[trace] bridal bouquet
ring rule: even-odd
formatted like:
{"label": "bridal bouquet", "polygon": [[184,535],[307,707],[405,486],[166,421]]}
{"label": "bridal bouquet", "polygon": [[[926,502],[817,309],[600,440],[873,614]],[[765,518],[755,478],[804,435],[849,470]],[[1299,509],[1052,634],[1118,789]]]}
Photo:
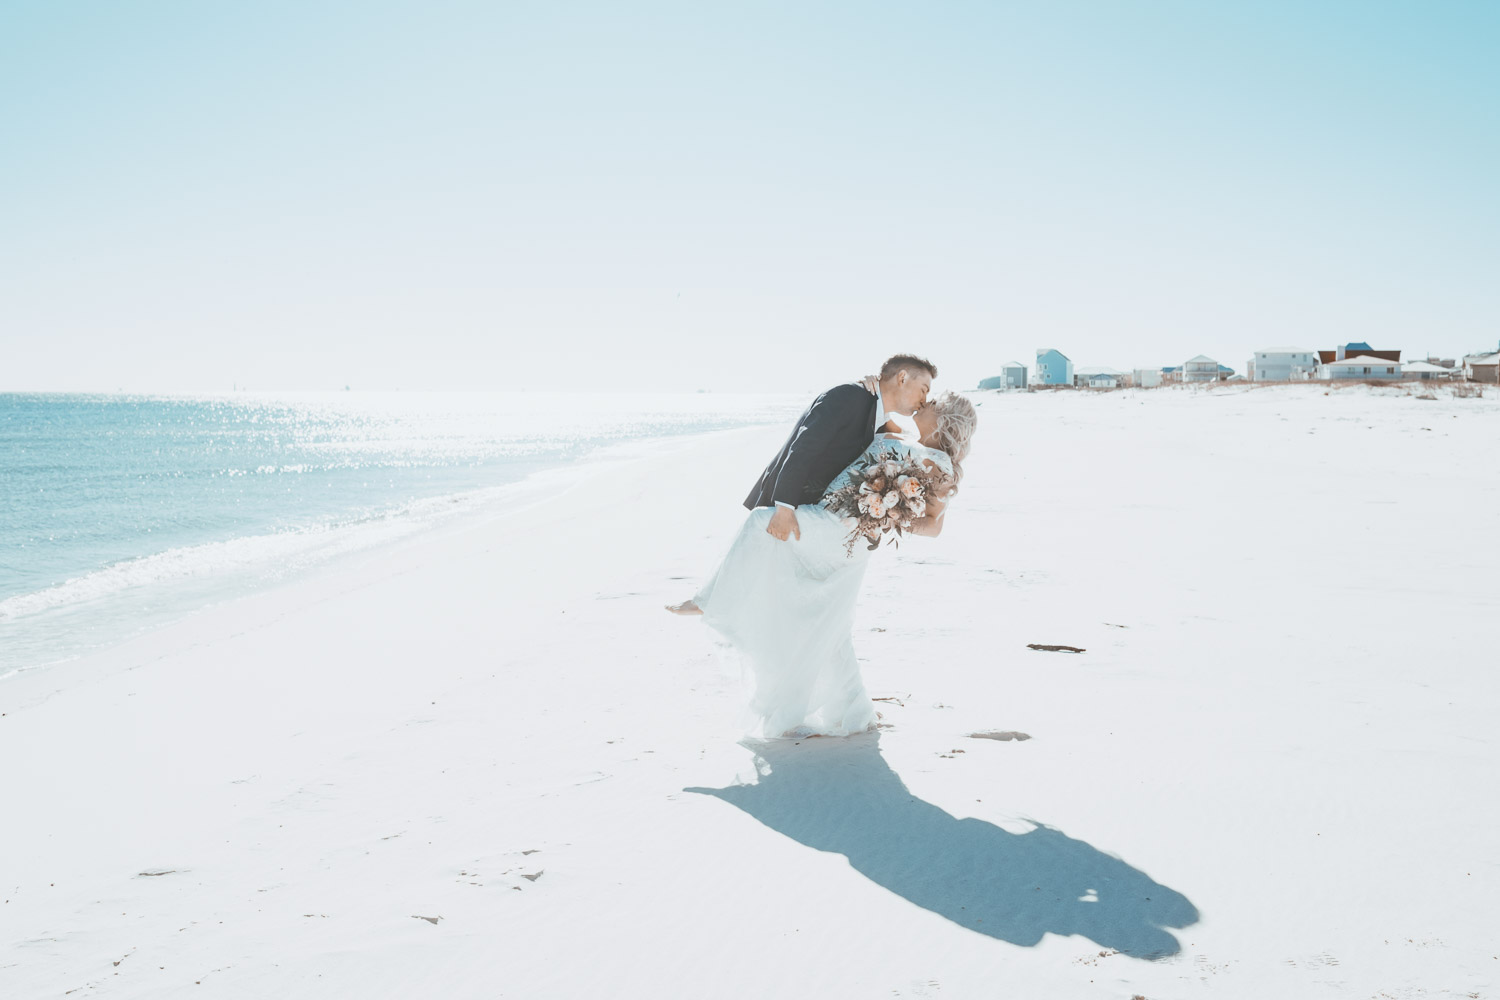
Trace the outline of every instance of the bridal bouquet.
{"label": "bridal bouquet", "polygon": [[929,498],[946,499],[955,485],[952,477],[914,456],[904,456],[892,451],[877,455],[872,463],[862,470],[856,481],[831,492],[821,501],[826,509],[853,521],[853,528],[846,544],[846,551],[851,552],[856,541],[866,538],[870,550],[877,548],[885,536],[893,535],[892,544],[899,544],[898,538],[919,518],[925,516]]}

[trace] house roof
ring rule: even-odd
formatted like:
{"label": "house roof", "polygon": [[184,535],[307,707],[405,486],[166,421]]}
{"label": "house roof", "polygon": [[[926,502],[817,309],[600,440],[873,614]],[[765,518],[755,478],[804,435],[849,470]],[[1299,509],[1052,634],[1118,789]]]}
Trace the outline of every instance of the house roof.
{"label": "house roof", "polygon": [[1400,366],[1401,362],[1383,358],[1378,358],[1367,355],[1361,355],[1356,357],[1351,357],[1341,361],[1329,362],[1333,366],[1346,365],[1355,365],[1364,366],[1368,365],[1383,366]]}
{"label": "house roof", "polygon": [[1086,377],[1091,380],[1098,378],[1107,378],[1113,380],[1119,380],[1124,377],[1124,373],[1119,372],[1105,371],[1101,371],[1090,372]]}
{"label": "house roof", "polygon": [[1463,359],[1466,364],[1479,364],[1486,365],[1500,363],[1500,352],[1493,353],[1467,356]]}
{"label": "house roof", "polygon": [[1350,342],[1344,345],[1346,354],[1355,351],[1363,351],[1368,352],[1374,350],[1369,344],[1362,342]]}
{"label": "house roof", "polygon": [[1181,366],[1164,366],[1161,370],[1164,374],[1173,372],[1179,370]]}
{"label": "house roof", "polygon": [[1453,370],[1448,368],[1422,361],[1417,361],[1402,364],[1403,370],[1407,372],[1419,372],[1451,374]]}
{"label": "house roof", "polygon": [[1002,370],[1013,368],[1026,368],[1027,366],[1021,362],[1011,361],[1002,364],[1001,366]]}
{"label": "house roof", "polygon": [[1315,353],[1314,349],[1292,346],[1276,346],[1257,349],[1253,353],[1260,354],[1311,354]]}
{"label": "house roof", "polygon": [[1201,354],[1190,359],[1184,364],[1199,363],[1211,363],[1218,364],[1215,360]]}
{"label": "house roof", "polygon": [[[1371,356],[1390,361],[1399,362],[1401,350],[1380,350],[1366,349],[1365,354],[1359,356]],[[1319,362],[1326,365],[1333,363],[1337,360],[1337,350],[1318,350]]]}
{"label": "house roof", "polygon": [[1076,376],[1085,376],[1099,374],[1124,375],[1125,372],[1105,366],[1085,366],[1083,367],[1075,367],[1074,372]]}
{"label": "house roof", "polygon": [[1234,372],[1234,369],[1221,363],[1217,366],[1220,372]]}

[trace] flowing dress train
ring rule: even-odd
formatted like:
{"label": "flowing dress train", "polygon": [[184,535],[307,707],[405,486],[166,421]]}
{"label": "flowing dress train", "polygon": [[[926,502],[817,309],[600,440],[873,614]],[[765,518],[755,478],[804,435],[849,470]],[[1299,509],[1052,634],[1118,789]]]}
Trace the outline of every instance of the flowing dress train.
{"label": "flowing dress train", "polygon": [[[802,505],[795,509],[801,537],[781,541],[765,532],[775,508],[753,509],[716,572],[694,598],[708,624],[741,654],[750,686],[751,736],[767,737],[817,734],[835,736],[863,731],[875,725],[877,711],[864,686],[852,640],[852,628],[859,595],[871,553],[862,540],[846,551],[850,525],[820,505]],[[916,453],[934,458],[951,473],[947,455],[901,440],[878,440],[830,484],[829,492],[846,483],[878,453]]]}

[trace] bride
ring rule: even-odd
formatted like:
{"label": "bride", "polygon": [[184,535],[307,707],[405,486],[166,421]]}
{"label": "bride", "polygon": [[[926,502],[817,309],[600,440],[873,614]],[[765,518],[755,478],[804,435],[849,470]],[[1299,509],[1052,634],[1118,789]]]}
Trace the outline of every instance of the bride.
{"label": "bride", "polygon": [[[853,734],[874,727],[878,715],[862,681],[852,642],[852,627],[858,595],[871,553],[862,539],[849,549],[850,521],[818,504],[804,504],[795,509],[801,537],[780,541],[765,530],[775,507],[753,509],[717,571],[692,600],[668,608],[678,614],[699,614],[743,656],[752,685],[750,705],[753,719],[749,735],[767,737]],[[894,419],[899,432],[880,435],[825,489],[824,496],[858,478],[877,455],[912,456],[959,481],[978,418],[972,402],[950,390],[920,407],[912,417]],[[925,516],[914,521],[906,533],[935,537],[942,532],[949,497],[928,497]]]}

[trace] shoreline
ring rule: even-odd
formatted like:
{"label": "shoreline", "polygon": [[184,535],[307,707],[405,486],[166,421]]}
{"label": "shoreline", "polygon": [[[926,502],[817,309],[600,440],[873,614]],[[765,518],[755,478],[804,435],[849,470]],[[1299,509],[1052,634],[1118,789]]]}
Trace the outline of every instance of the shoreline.
{"label": "shoreline", "polygon": [[[533,494],[563,488],[590,475],[594,466],[648,458],[655,449],[670,449],[673,443],[772,425],[754,425],[614,442],[578,457],[550,463],[511,482],[418,498],[391,508],[311,528],[227,537],[122,560],[37,591],[15,594],[0,601],[0,628],[24,629],[46,615],[88,619],[105,614],[117,620],[100,639],[32,662],[0,669],[0,685],[16,675],[57,667],[175,624],[208,609],[325,572],[337,572],[351,556],[419,539],[433,531],[465,529],[503,515],[515,504],[531,505]],[[129,624],[119,619],[143,605],[156,610],[148,622]],[[54,634],[69,622],[49,623]]]}

